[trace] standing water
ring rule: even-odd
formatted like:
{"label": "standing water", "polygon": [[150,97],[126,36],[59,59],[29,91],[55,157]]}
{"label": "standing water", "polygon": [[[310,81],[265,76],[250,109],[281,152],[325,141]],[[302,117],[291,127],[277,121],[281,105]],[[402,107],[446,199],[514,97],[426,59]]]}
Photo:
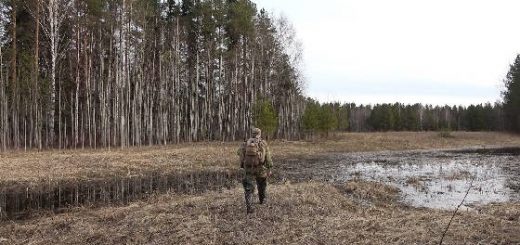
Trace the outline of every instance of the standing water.
{"label": "standing water", "polygon": [[470,208],[491,203],[520,201],[520,157],[516,151],[492,150],[485,152],[470,151],[432,152],[401,152],[397,153],[387,152],[370,154],[364,153],[345,155],[340,162],[340,180],[358,179],[381,182],[398,187],[402,192],[403,202],[411,206],[444,209],[453,209],[457,207],[468,193],[463,206]]}

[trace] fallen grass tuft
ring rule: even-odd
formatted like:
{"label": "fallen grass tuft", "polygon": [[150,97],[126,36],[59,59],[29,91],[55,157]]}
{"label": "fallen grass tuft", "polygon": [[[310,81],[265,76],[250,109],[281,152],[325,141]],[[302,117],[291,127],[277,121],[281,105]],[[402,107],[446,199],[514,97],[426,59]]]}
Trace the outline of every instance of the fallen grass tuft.
{"label": "fallen grass tuft", "polygon": [[387,185],[377,182],[357,180],[352,180],[343,185],[338,186],[338,188],[354,198],[369,201],[375,204],[381,205],[389,203],[390,204],[395,203],[399,197],[400,190],[396,187]]}
{"label": "fallen grass tuft", "polygon": [[443,129],[441,129],[438,133],[439,137],[442,138],[452,138],[456,137],[452,134],[452,130],[447,128]]}

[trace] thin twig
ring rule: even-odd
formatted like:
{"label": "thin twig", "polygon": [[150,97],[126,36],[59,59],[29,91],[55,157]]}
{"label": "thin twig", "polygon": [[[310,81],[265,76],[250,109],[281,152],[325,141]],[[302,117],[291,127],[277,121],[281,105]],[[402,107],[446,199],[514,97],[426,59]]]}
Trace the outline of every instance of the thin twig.
{"label": "thin twig", "polygon": [[473,177],[470,183],[470,185],[466,192],[464,197],[461,202],[457,207],[454,212],[445,230],[443,233],[442,237],[439,243],[439,245],[441,245],[443,244],[443,240],[456,214],[458,210],[463,204],[472,187],[473,182],[475,178],[476,177]]}

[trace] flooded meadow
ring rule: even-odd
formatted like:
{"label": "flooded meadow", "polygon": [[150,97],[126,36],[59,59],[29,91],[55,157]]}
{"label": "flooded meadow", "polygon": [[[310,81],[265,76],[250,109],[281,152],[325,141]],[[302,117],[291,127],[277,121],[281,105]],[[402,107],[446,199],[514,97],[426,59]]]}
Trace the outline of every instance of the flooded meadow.
{"label": "flooded meadow", "polygon": [[279,178],[283,181],[301,182],[310,180],[340,183],[359,180],[377,182],[399,188],[400,192],[401,203],[409,206],[450,210],[456,208],[464,198],[462,209],[471,210],[490,203],[520,202],[520,148],[492,148],[484,149],[480,148],[465,150],[428,150],[367,152],[324,154],[311,159],[289,159],[279,166],[280,172]]}
{"label": "flooded meadow", "polygon": [[356,180],[358,179],[379,182],[397,187],[401,190],[401,200],[404,204],[416,207],[420,207],[444,209],[454,209],[464,200],[463,209],[474,209],[480,206],[492,203],[515,202],[520,200],[520,157],[517,149],[509,149],[470,150],[452,151],[423,151],[364,153],[345,154],[339,162],[339,166],[335,176],[335,180],[344,181]]}

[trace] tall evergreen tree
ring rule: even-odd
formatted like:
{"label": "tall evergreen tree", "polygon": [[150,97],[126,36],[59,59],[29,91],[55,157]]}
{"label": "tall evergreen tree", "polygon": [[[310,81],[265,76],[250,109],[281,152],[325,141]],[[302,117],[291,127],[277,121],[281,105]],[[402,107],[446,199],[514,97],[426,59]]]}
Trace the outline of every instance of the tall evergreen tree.
{"label": "tall evergreen tree", "polygon": [[506,76],[504,81],[506,90],[503,92],[504,102],[504,108],[506,119],[506,125],[509,130],[516,132],[520,132],[520,53],[516,58],[514,62],[510,67],[510,69]]}
{"label": "tall evergreen tree", "polygon": [[336,108],[336,115],[338,123],[338,130],[343,131],[347,131],[349,128],[349,115],[347,105],[343,105]]}
{"label": "tall evergreen tree", "polygon": [[338,121],[336,116],[334,110],[333,106],[330,104],[325,104],[323,105],[322,105],[319,111],[319,127],[318,125],[319,130],[327,136],[329,135],[329,132],[334,131],[337,129],[338,125]]}
{"label": "tall evergreen tree", "polygon": [[319,123],[320,111],[320,104],[312,99],[308,99],[306,106],[305,111],[302,117],[302,125],[304,130],[312,135],[318,130],[320,122]]}
{"label": "tall evergreen tree", "polygon": [[263,135],[264,134],[268,140],[273,134],[276,130],[278,122],[277,115],[275,110],[271,103],[267,100],[262,99],[258,101],[255,105],[254,122],[255,126],[260,128],[264,131]]}

